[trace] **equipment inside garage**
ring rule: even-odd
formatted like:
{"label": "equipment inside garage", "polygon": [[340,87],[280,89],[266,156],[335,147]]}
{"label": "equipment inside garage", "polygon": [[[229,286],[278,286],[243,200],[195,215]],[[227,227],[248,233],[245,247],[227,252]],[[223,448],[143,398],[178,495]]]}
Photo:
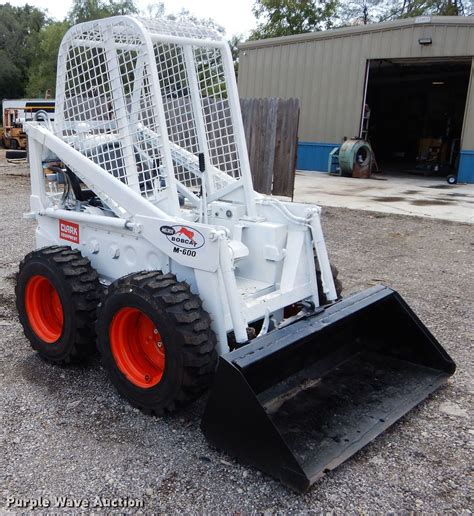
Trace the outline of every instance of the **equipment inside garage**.
{"label": "equipment inside garage", "polygon": [[439,176],[446,176],[456,171],[459,159],[463,124],[469,80],[471,60],[444,61],[414,62],[410,60],[376,60],[370,62],[366,101],[370,114],[368,121],[368,135],[381,169],[386,173],[406,173]]}

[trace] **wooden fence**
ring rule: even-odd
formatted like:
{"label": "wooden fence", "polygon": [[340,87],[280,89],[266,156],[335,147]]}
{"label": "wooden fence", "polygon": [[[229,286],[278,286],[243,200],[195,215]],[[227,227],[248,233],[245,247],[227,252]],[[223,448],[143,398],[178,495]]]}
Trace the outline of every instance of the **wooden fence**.
{"label": "wooden fence", "polygon": [[293,197],[296,162],[296,155],[298,138],[299,106],[299,99],[260,98],[262,99],[245,98],[240,101],[249,156],[255,190],[261,193]]}

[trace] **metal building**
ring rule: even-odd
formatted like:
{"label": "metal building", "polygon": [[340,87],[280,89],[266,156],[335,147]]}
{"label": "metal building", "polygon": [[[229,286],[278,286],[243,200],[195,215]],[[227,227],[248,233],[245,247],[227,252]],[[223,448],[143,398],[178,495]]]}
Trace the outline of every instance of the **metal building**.
{"label": "metal building", "polygon": [[257,41],[249,41],[240,46],[239,88],[241,97],[297,97],[301,104],[298,157],[298,169],[327,171],[329,152],[346,137],[361,136],[367,131],[377,157],[386,170],[411,170],[433,161],[457,171],[460,181],[474,183],[474,17],[424,17],[416,18]]}

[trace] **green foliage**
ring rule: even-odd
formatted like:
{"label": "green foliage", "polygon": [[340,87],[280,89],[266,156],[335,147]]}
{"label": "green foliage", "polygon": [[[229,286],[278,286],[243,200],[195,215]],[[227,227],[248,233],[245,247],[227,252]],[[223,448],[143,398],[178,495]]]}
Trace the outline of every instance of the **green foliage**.
{"label": "green foliage", "polygon": [[49,88],[54,96],[55,92],[57,63],[57,57],[61,41],[69,26],[68,22],[64,21],[62,22],[54,22],[49,24],[40,31],[37,58],[31,66],[29,72],[28,82],[26,90],[27,96],[34,97],[42,97]]}
{"label": "green foliage", "polygon": [[425,15],[449,15],[453,16],[474,14],[474,0],[469,0],[255,0],[253,12],[257,20],[257,28],[250,34],[250,39],[262,39],[322,30],[350,25],[357,25]]}
{"label": "green foliage", "polygon": [[0,100],[7,98],[16,98],[22,95],[23,90],[22,81],[22,70],[14,64],[13,60],[8,55],[4,49],[0,49]]}
{"label": "green foliage", "polygon": [[0,99],[7,98],[16,98],[24,96],[27,80],[28,70],[35,58],[35,50],[37,46],[39,33],[41,29],[47,21],[45,13],[38,9],[27,5],[20,7],[14,7],[7,3],[0,6]]}
{"label": "green foliage", "polygon": [[238,76],[239,64],[239,45],[244,39],[242,35],[241,34],[237,34],[232,36],[230,40],[228,42],[231,52],[234,65],[234,69],[236,76]]}
{"label": "green foliage", "polygon": [[259,39],[284,36],[328,29],[334,26],[339,0],[256,0],[252,11],[257,19],[257,27],[251,34],[250,39]]}
{"label": "green foliage", "polygon": [[383,0],[346,0],[339,6],[338,13],[338,21],[342,26],[367,24],[379,21],[382,16],[386,14],[388,6]]}
{"label": "green foliage", "polygon": [[426,15],[447,16],[455,16],[470,15],[474,14],[474,2],[470,0],[464,2],[461,0],[343,0],[339,9],[339,17],[343,25],[347,25],[362,24],[414,17]]}
{"label": "green foliage", "polygon": [[83,22],[117,15],[134,14],[138,12],[138,10],[134,0],[110,0],[106,1],[100,0],[74,0],[73,5],[68,15],[68,19],[71,24],[74,24]]}
{"label": "green foliage", "polygon": [[425,15],[455,16],[472,14],[473,3],[469,0],[467,0],[467,4],[470,5],[471,12],[468,13],[462,0],[392,0],[387,7],[386,12],[379,18],[382,20],[401,18],[407,18]]}

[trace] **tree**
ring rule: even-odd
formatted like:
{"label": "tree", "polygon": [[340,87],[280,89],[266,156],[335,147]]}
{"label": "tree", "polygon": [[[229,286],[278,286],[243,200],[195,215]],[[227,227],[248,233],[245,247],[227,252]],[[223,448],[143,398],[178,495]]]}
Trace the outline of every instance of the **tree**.
{"label": "tree", "polygon": [[5,98],[15,98],[23,96],[22,75],[22,71],[13,61],[4,49],[0,49],[0,101]]}
{"label": "tree", "polygon": [[474,0],[255,0],[253,12],[257,20],[257,28],[250,34],[250,39],[261,39],[322,30],[343,26],[364,24],[425,15],[474,15]]}
{"label": "tree", "polygon": [[464,4],[463,0],[386,0],[381,13],[377,21],[385,21],[395,19],[416,17],[424,15],[453,16],[472,15],[474,2],[467,0],[468,9]]}
{"label": "tree", "polygon": [[0,8],[0,99],[7,98],[18,98],[24,96],[28,75],[28,70],[35,58],[39,34],[41,29],[47,21],[46,14],[42,11],[28,5],[16,7],[4,3]]}
{"label": "tree", "polygon": [[382,16],[386,13],[388,7],[387,2],[379,0],[345,0],[338,5],[338,21],[343,25],[364,25],[379,21]]}
{"label": "tree", "polygon": [[38,53],[38,57],[29,69],[29,77],[26,91],[27,95],[32,97],[43,96],[48,88],[55,94],[57,62],[57,57],[61,41],[65,33],[69,29],[69,24],[66,20],[62,22],[55,22],[51,23],[42,29],[39,35]]}
{"label": "tree", "polygon": [[165,15],[165,6],[163,2],[158,2],[156,3],[148,4],[144,10],[142,12],[143,16],[149,18],[157,18],[164,17]]}
{"label": "tree", "polygon": [[322,30],[331,28],[335,25],[338,4],[338,0],[256,0],[252,11],[257,19],[257,27],[251,34],[250,39],[260,39],[290,35]]}
{"label": "tree", "polygon": [[134,0],[110,0],[106,1],[102,0],[74,0],[73,5],[68,15],[68,20],[72,25],[83,22],[117,15],[136,14],[138,11]]}
{"label": "tree", "polygon": [[234,69],[236,76],[238,76],[239,62],[239,44],[243,41],[243,37],[241,34],[237,34],[232,36],[230,40],[228,42],[231,52],[234,65]]}

